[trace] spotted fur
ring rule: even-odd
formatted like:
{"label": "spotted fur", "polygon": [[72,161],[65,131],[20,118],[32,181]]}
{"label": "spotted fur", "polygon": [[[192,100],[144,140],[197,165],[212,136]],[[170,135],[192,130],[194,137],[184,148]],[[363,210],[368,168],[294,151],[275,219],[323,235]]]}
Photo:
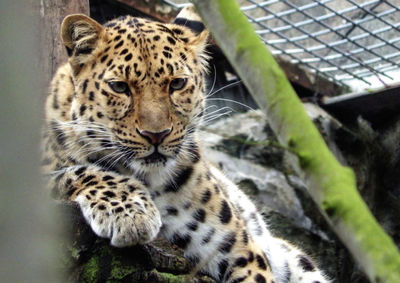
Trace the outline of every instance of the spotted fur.
{"label": "spotted fur", "polygon": [[204,159],[196,133],[204,110],[205,77],[207,56],[204,50],[208,33],[191,7],[184,9],[172,25],[126,16],[110,21],[103,26],[83,15],[70,15],[63,21],[61,34],[70,61],[59,68],[53,79],[46,105],[46,129],[44,134],[42,168],[49,180],[48,184],[55,198],[78,202],[85,218],[97,235],[110,239],[112,245],[122,247],[150,241],[160,233],[170,241],[184,250],[186,258],[192,263],[194,270],[207,274],[220,282],[328,282],[310,258],[286,242],[272,237],[255,206],[232,182]]}

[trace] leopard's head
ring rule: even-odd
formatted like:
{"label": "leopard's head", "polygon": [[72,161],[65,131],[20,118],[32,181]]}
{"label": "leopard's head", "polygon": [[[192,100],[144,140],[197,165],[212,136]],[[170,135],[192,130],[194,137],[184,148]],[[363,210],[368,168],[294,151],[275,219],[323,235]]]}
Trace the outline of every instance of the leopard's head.
{"label": "leopard's head", "polygon": [[85,15],[72,15],[65,18],[62,25],[62,39],[69,56],[69,62],[72,69],[75,92],[70,113],[72,122],[84,130],[77,130],[85,142],[87,149],[99,152],[108,152],[110,160],[118,159],[133,167],[147,169],[165,166],[168,161],[178,160],[181,156],[197,159],[193,136],[204,110],[204,102],[206,63],[205,49],[208,33],[191,6],[181,12],[173,23],[167,24],[129,16],[125,16],[108,22],[103,26]]}

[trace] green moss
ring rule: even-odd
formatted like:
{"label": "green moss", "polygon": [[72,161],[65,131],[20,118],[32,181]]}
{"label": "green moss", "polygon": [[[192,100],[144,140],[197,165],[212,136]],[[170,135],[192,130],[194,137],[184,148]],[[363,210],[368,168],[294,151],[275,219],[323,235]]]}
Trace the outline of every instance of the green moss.
{"label": "green moss", "polygon": [[[114,254],[110,247],[105,245],[98,250],[95,254],[93,254],[89,261],[85,264],[83,266],[81,281],[86,282],[97,282],[100,280],[105,280],[110,283],[113,282],[120,282],[124,278],[129,275],[135,272],[136,270],[135,266],[126,264],[120,261],[118,256]],[[99,278],[100,274],[99,275],[100,263],[109,260],[111,259],[111,264],[110,273],[103,279]]]}
{"label": "green moss", "polygon": [[99,258],[97,255],[93,255],[87,263],[83,266],[82,277],[82,281],[85,282],[96,282],[98,277],[99,267]]}
{"label": "green moss", "polygon": [[165,280],[165,282],[172,283],[181,283],[185,282],[186,275],[176,275],[169,273],[162,272],[158,272],[163,280]]}
{"label": "green moss", "polygon": [[125,265],[121,262],[114,257],[116,256],[113,256],[111,265],[112,265],[111,273],[110,275],[110,279],[122,279],[128,275],[133,273],[135,271],[135,267],[131,265]]}
{"label": "green moss", "polygon": [[76,248],[72,246],[68,249],[73,259],[76,260],[79,258],[79,251],[80,253],[79,249]]}

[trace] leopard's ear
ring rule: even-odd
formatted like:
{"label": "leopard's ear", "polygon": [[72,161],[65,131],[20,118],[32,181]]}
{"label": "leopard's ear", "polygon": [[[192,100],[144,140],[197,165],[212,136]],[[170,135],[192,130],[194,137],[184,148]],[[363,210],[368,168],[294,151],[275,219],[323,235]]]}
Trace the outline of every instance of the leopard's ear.
{"label": "leopard's ear", "polygon": [[186,34],[184,33],[180,34],[179,28],[173,29],[173,30],[177,35],[177,37],[191,45],[195,46],[198,51],[200,52],[204,51],[207,41],[209,35],[208,31],[202,21],[201,17],[197,13],[193,5],[190,5],[183,8],[182,9],[172,23],[176,25],[183,26],[187,28],[191,31],[191,34]]}
{"label": "leopard's ear", "polygon": [[179,25],[185,26],[192,30],[194,33],[199,34],[205,30],[205,27],[200,16],[197,13],[193,5],[189,5],[185,7],[181,9],[181,10],[172,23]]}
{"label": "leopard's ear", "polygon": [[93,52],[99,44],[101,39],[105,33],[104,28],[99,23],[85,15],[81,14],[74,14],[66,17],[63,21],[61,27],[61,36],[63,43],[65,46],[73,68],[80,68],[84,64],[93,58]]}

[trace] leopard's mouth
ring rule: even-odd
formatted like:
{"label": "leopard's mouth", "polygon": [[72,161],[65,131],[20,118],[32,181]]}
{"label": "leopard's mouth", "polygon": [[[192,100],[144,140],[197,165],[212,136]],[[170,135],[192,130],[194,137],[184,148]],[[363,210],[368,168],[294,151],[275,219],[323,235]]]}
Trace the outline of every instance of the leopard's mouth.
{"label": "leopard's mouth", "polygon": [[171,156],[164,154],[159,151],[158,147],[155,147],[154,151],[150,154],[146,156],[142,157],[141,156],[137,156],[137,152],[131,148],[127,146],[121,146],[120,144],[119,149],[124,153],[126,161],[127,160],[135,160],[139,161],[144,165],[150,165],[152,166],[160,164],[165,164]]}
{"label": "leopard's mouth", "polygon": [[142,158],[146,163],[147,164],[161,163],[165,163],[166,162],[168,157],[162,154],[157,150],[156,149],[153,153],[146,157]]}

